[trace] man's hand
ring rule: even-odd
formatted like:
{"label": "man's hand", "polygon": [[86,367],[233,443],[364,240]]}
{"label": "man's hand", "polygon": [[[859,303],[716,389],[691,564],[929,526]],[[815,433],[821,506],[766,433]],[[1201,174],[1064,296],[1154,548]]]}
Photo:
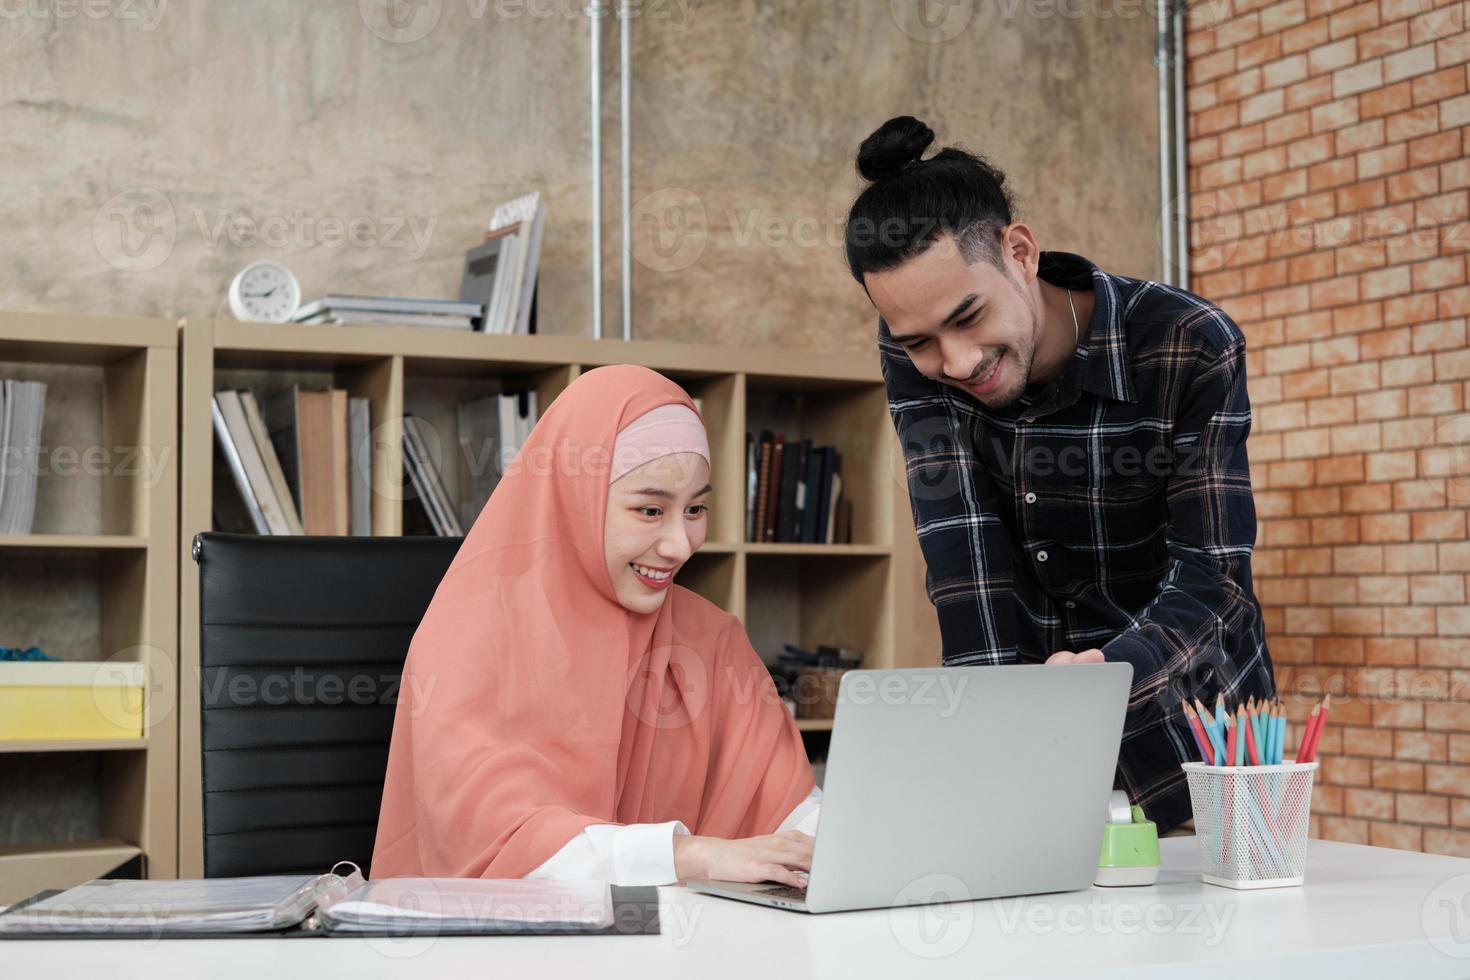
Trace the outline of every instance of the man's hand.
{"label": "man's hand", "polygon": [[1053,654],[1047,659],[1046,664],[1100,663],[1105,662],[1105,656],[1100,649],[1093,648],[1077,653],[1063,650]]}
{"label": "man's hand", "polygon": [[701,877],[740,882],[773,881],[799,888],[806,886],[806,874],[810,869],[814,838],[802,832],[792,830],[776,834],[733,840],[710,837],[674,835],[675,872],[680,881]]}

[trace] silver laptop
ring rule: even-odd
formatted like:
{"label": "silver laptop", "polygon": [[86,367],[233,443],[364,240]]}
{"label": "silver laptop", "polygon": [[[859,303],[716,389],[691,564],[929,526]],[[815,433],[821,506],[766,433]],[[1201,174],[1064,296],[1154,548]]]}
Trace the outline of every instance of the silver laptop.
{"label": "silver laptop", "polygon": [[739,883],[704,879],[688,882],[693,890],[734,899],[813,913],[1076,890],[1089,887],[1096,875],[1108,800],[1112,788],[1132,673],[1131,664],[1100,664],[992,666],[850,671],[841,680],[811,869],[805,890],[772,883]]}

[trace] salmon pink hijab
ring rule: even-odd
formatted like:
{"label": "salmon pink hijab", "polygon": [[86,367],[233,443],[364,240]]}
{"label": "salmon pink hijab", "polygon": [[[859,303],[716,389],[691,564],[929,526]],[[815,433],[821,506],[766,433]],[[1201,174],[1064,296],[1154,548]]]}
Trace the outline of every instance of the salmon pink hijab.
{"label": "salmon pink hijab", "polygon": [[632,614],[616,602],[603,550],[608,487],[616,438],[631,422],[664,405],[694,406],[682,389],[654,371],[628,365],[597,368],[577,378],[546,411],[466,536],[412,640],[397,705],[372,869],[373,876],[521,877],[538,867],[588,825],[683,821],[695,834],[735,838],[771,833],[814,785],[799,733],[738,619],[676,583],[656,613]]}

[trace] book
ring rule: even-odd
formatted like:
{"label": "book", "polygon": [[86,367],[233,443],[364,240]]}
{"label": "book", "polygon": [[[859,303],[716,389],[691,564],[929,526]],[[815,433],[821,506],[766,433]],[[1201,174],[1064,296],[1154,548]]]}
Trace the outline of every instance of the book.
{"label": "book", "polygon": [[822,467],[816,503],[817,509],[814,537],[814,543],[828,543],[827,533],[831,503],[831,488],[833,479],[840,466],[838,451],[833,447],[827,446],[822,448]]}
{"label": "book", "polygon": [[828,544],[836,543],[835,529],[839,500],[841,496],[842,478],[840,472],[834,472],[829,491],[826,528],[824,541]]}
{"label": "book", "polygon": [[244,412],[239,392],[231,390],[222,390],[215,393],[212,404],[212,420],[219,443],[226,456],[238,490],[249,508],[259,534],[292,534]]}
{"label": "book", "polygon": [[348,436],[348,414],[347,393],[343,388],[330,390],[331,422],[330,438],[331,446],[331,477],[333,512],[333,534],[346,536],[350,531],[349,490],[350,476],[350,454]]}
{"label": "book", "polygon": [[759,464],[757,478],[757,500],[754,521],[753,532],[750,537],[751,542],[758,542],[763,539],[766,516],[769,505],[769,493],[771,462],[774,446],[774,435],[768,430],[763,430],[760,435]]}
{"label": "book", "polygon": [[0,381],[0,534],[29,534],[33,529],[39,471],[39,449],[47,387],[44,382],[13,380]]}
{"label": "book", "polygon": [[539,201],[539,195],[527,243],[527,255],[523,267],[521,282],[521,295],[515,324],[511,332],[518,335],[527,335],[531,333],[531,329],[539,271],[539,260],[546,215],[546,205]]}
{"label": "book", "polygon": [[329,311],[295,321],[307,325],[327,324],[332,325],[383,325],[416,326],[464,330],[474,330],[474,318],[466,316],[391,313],[367,311]]}
{"label": "book", "polygon": [[657,933],[656,892],[651,889],[623,889],[601,881],[402,877],[367,881],[349,861],[322,875],[294,874],[186,880],[96,880],[59,892],[40,893],[0,914],[0,938],[149,938],[270,935],[335,936],[484,935],[521,932],[572,933]]}
{"label": "book", "polygon": [[813,447],[807,454],[803,485],[802,515],[799,541],[806,543],[816,543],[817,517],[819,510],[818,496],[821,492],[822,469],[825,456],[825,447]]}
{"label": "book", "polygon": [[331,428],[332,424],[331,396],[328,391],[307,390],[297,384],[267,396],[262,407],[269,436],[275,448],[288,486],[295,498],[304,532],[311,535],[333,534],[335,523],[333,493]]}
{"label": "book", "polygon": [[469,317],[477,317],[483,314],[483,306],[477,302],[461,300],[425,299],[329,294],[298,308],[292,318],[298,322],[325,312],[341,313],[347,311]]}
{"label": "book", "polygon": [[749,541],[754,540],[755,512],[758,484],[759,451],[753,435],[747,431],[745,435],[745,464],[746,482],[745,487],[744,540]]}
{"label": "book", "polygon": [[488,305],[483,329],[485,333],[499,334],[504,333],[503,324],[506,308],[509,301],[511,271],[516,265],[516,253],[519,248],[519,239],[517,235],[509,235],[502,241],[499,259],[495,269],[495,277],[490,301]]}
{"label": "book", "polygon": [[370,536],[372,532],[372,516],[371,512],[372,494],[372,455],[371,412],[369,399],[364,397],[349,397],[350,475],[350,532],[356,536]]}
{"label": "book", "polygon": [[423,420],[411,415],[404,415],[403,432],[405,463],[414,486],[429,514],[435,533],[441,536],[461,536],[463,531],[420,429]]}
{"label": "book", "polygon": [[274,446],[271,441],[257,401],[252,391],[244,389],[239,392],[241,406],[250,429],[251,438],[264,465],[276,502],[285,518],[287,526],[287,533],[299,535],[304,533],[296,503],[292,497]]}
{"label": "book", "polygon": [[[486,332],[504,334],[527,334],[532,332],[531,320],[539,268],[539,257],[545,222],[545,206],[541,203],[539,190],[505,201],[494,210],[484,238],[487,243],[499,237],[501,242],[483,328]],[[483,259],[483,246],[467,255],[466,283],[470,277],[468,259]],[[482,267],[476,273],[483,275]]]}
{"label": "book", "polygon": [[240,450],[235,443],[235,435],[231,432],[219,405],[219,397],[209,400],[209,417],[215,427],[215,447],[225,458],[225,464],[240,496],[250,516],[250,525],[258,535],[270,535],[270,523],[260,508],[260,502],[245,470],[245,465],[240,456]]}
{"label": "book", "polygon": [[775,534],[780,512],[780,494],[782,483],[786,443],[784,434],[777,433],[773,441],[769,483],[768,506],[761,541],[774,542],[776,538]]}
{"label": "book", "polygon": [[782,474],[778,520],[775,532],[775,540],[781,542],[796,542],[801,516],[799,509],[801,502],[800,485],[804,477],[806,460],[804,454],[811,450],[811,439],[798,441],[794,440],[787,443],[782,464]]}

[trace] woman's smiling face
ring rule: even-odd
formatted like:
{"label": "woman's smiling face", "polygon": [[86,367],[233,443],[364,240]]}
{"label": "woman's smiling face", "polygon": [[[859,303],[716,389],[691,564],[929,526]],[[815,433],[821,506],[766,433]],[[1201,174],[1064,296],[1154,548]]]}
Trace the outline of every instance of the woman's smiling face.
{"label": "woman's smiling face", "polygon": [[665,600],[678,568],[703,544],[707,533],[707,500],[711,489],[709,464],[700,453],[686,452],[661,456],[625,474],[609,486],[605,527],[604,550],[607,568],[618,603],[631,612],[641,614],[656,612]]}

